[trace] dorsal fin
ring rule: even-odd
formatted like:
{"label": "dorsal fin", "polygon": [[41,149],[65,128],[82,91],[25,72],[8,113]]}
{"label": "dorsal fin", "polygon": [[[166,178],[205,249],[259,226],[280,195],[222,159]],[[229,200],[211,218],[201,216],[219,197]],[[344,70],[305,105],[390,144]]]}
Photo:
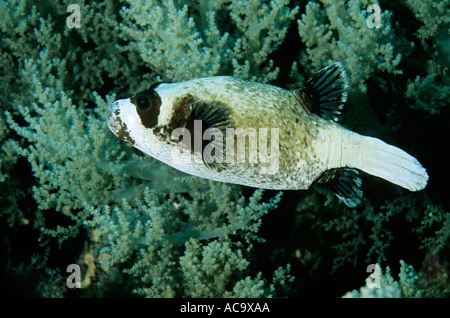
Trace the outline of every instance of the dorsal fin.
{"label": "dorsal fin", "polygon": [[340,62],[337,62],[320,70],[314,75],[306,81],[303,88],[299,89],[293,91],[294,96],[299,100],[301,104],[307,108],[310,112],[315,113],[326,119],[337,121],[339,116],[342,112],[343,106],[347,99],[347,93],[348,83],[346,74],[344,68]]}
{"label": "dorsal fin", "polygon": [[349,168],[340,168],[330,169],[324,172],[320,177],[315,180],[315,183],[320,184],[325,184],[331,187],[335,193],[337,197],[343,201],[348,207],[353,208],[359,205],[361,202],[363,194],[361,187],[362,186],[362,182],[358,172],[356,169]]}

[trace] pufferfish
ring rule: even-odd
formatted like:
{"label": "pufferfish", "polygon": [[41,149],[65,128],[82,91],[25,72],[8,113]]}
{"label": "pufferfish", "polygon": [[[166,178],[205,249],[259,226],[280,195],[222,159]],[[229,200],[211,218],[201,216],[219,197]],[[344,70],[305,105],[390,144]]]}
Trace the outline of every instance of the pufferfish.
{"label": "pufferfish", "polygon": [[148,89],[129,98],[117,100],[111,105],[107,121],[110,129],[114,134],[143,152],[172,167],[192,175],[213,180],[265,189],[292,190],[308,189],[314,184],[329,184],[339,198],[349,207],[356,207],[362,200],[361,180],[358,169],[412,191],[417,191],[425,188],[428,180],[427,172],[416,159],[404,151],[375,138],[364,136],[346,129],[337,122],[347,98],[348,83],[346,73],[341,63],[337,62],[320,70],[304,83],[302,88],[291,90],[228,76],[204,77],[177,83],[155,83]]}

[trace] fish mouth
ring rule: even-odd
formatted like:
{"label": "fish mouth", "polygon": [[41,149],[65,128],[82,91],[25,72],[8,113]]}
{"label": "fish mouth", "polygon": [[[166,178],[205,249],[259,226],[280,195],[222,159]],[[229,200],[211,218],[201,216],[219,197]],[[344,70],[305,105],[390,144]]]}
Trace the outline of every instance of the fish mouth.
{"label": "fish mouth", "polygon": [[120,118],[120,111],[118,102],[117,101],[115,102],[109,106],[109,113],[107,117],[107,124],[109,129],[117,136],[117,133],[121,128],[123,124]]}
{"label": "fish mouth", "polygon": [[133,145],[135,142],[133,138],[131,138],[130,133],[128,129],[126,124],[121,120],[120,115],[120,106],[118,100],[109,106],[109,114],[107,118],[107,124],[110,130],[119,138]]}

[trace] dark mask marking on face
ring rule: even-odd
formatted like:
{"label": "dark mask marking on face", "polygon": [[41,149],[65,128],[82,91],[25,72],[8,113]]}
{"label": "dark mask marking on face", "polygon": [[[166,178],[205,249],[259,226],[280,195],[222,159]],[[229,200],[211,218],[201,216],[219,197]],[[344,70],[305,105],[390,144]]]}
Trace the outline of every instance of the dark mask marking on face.
{"label": "dark mask marking on face", "polygon": [[150,89],[139,93],[132,97],[130,100],[131,103],[136,106],[136,110],[139,116],[144,127],[148,128],[152,128],[156,126],[158,122],[158,118],[160,111],[161,104],[162,104],[160,96],[159,96],[154,89]]}

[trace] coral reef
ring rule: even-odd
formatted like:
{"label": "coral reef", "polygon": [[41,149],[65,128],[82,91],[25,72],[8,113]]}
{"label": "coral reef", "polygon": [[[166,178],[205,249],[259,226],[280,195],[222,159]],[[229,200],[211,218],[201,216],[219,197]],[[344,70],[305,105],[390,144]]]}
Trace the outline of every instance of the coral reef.
{"label": "coral reef", "polygon": [[[79,2],[80,27],[69,27],[66,1],[37,2],[12,0],[0,2],[0,206],[1,294],[38,297],[296,297],[307,296],[448,297],[450,215],[447,188],[450,175],[446,166],[450,148],[443,140],[449,119],[449,2],[408,0],[404,2],[354,0],[346,1],[171,0]],[[364,200],[360,206],[352,210],[339,202],[324,188],[303,191],[267,191],[214,182],[185,175],[149,158],[113,136],[106,126],[107,106],[117,98],[127,97],[160,81],[175,82],[203,76],[230,75],[289,88],[299,87],[307,76],[334,61],[341,61],[346,68],[351,86],[342,124],[358,132],[380,137],[416,156],[428,170],[431,181],[425,190],[414,194],[363,175]],[[382,289],[360,288],[369,263],[387,269],[382,276]],[[67,265],[79,264],[82,276],[80,290],[66,287]],[[368,4],[380,5],[380,28],[368,26]],[[401,262],[399,281],[394,280],[389,268],[396,270]]]}
{"label": "coral reef", "polygon": [[[400,260],[401,265],[398,282],[391,276],[389,267],[386,268],[386,272],[383,274],[379,264],[376,264],[374,272],[374,277],[368,277],[366,281],[366,286],[361,287],[359,291],[355,290],[347,293],[342,297],[347,298],[419,298],[423,296],[423,291],[418,289],[415,284],[418,278],[417,274],[412,266],[407,265],[404,261]],[[376,285],[378,282],[379,286]],[[379,280],[379,282],[375,281]]]}
{"label": "coral reef", "polygon": [[366,92],[365,80],[376,72],[387,72],[393,74],[400,74],[398,67],[401,60],[401,53],[395,52],[393,43],[395,35],[392,31],[391,21],[392,13],[384,9],[380,17],[383,24],[378,28],[371,28],[367,26],[368,15],[361,14],[361,9],[367,8],[369,4],[378,2],[353,0],[347,1],[323,1],[319,3],[312,1],[306,5],[306,11],[298,21],[299,36],[306,45],[306,50],[302,52],[300,60],[302,67],[308,71],[316,70],[329,63],[333,60],[342,62],[348,73],[351,88]]}

